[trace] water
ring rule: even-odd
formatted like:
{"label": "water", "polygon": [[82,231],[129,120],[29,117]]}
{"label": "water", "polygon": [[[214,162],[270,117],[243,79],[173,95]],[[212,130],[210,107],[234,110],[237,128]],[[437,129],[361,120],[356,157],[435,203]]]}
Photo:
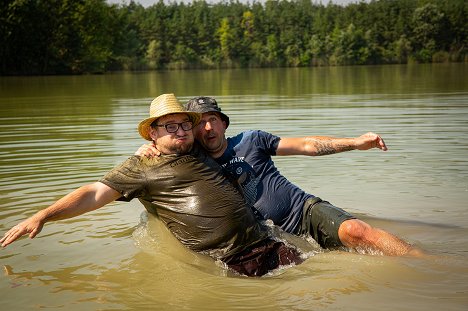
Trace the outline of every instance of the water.
{"label": "water", "polygon": [[263,129],[284,137],[323,135],[354,137],[370,131],[382,134],[390,151],[356,151],[321,157],[277,157],[274,162],[286,176],[302,188],[357,215],[375,226],[383,228],[428,251],[433,257],[426,259],[384,257],[334,251],[316,253],[303,264],[260,279],[236,277],[209,259],[186,250],[137,202],[115,203],[80,217],[48,224],[35,240],[23,239],[0,251],[0,262],[4,270],[0,280],[2,310],[64,309],[69,310],[342,310],[354,309],[375,310],[465,310],[468,306],[468,207],[468,87],[465,64],[437,65],[195,71],[64,77],[0,77],[0,233],[81,185],[95,181],[137,149],[143,142],[136,130],[137,123],[147,116],[151,98],[172,91],[183,101],[198,95],[214,95],[231,119],[228,135],[247,129]]}

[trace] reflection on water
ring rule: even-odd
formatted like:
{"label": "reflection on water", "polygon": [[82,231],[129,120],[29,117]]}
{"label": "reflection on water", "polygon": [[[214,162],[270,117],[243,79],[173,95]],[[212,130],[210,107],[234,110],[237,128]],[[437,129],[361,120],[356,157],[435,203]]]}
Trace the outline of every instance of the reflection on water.
{"label": "reflection on water", "polygon": [[464,310],[468,304],[467,253],[468,237],[468,159],[468,92],[464,64],[433,66],[393,66],[175,72],[69,77],[0,78],[0,228],[2,232],[80,185],[97,180],[108,170],[134,152],[143,141],[136,132],[136,124],[146,116],[151,98],[165,92],[174,92],[183,100],[202,94],[215,96],[231,120],[228,135],[247,129],[262,129],[286,137],[310,135],[356,136],[372,130],[383,135],[389,147],[389,152],[375,150],[320,157],[277,157],[275,162],[282,172],[298,186],[355,214],[372,224],[390,231],[423,248],[434,256],[424,259],[382,257],[335,251],[328,253],[302,241],[311,254],[304,264],[283,270],[261,279],[250,279],[233,275],[220,264],[184,249],[153,216],[147,216],[139,202],[116,203],[74,219],[48,224],[35,240],[24,239],[0,251],[0,262],[4,268],[0,282],[2,310],[30,310],[44,308],[75,310],[123,310],[127,309],[196,310],[339,310],[348,309],[419,310],[433,309]]}

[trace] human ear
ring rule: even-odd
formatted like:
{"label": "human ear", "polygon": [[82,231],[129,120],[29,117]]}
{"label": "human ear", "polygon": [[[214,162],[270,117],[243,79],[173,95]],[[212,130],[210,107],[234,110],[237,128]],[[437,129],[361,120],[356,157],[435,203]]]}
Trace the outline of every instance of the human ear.
{"label": "human ear", "polygon": [[154,143],[154,140],[155,142],[158,137],[158,132],[156,128],[152,127],[150,127],[149,132],[150,136]]}

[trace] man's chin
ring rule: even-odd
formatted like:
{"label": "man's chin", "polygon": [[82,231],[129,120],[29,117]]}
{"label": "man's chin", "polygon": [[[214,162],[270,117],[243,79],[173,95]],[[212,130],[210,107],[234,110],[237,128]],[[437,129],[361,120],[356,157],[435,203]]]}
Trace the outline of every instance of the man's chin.
{"label": "man's chin", "polygon": [[193,147],[193,143],[182,143],[176,146],[175,146],[173,151],[178,154],[185,154],[191,151],[192,147]]}
{"label": "man's chin", "polygon": [[207,150],[209,150],[216,149],[217,145],[216,141],[212,140],[208,140],[206,139],[201,142],[201,143],[203,147]]}

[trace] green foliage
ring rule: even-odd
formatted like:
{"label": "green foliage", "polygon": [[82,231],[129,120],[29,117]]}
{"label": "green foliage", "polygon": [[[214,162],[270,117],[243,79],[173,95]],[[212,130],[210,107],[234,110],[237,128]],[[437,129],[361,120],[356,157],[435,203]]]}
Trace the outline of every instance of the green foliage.
{"label": "green foliage", "polygon": [[202,0],[187,4],[174,2],[166,3],[162,0],[146,8],[132,1],[128,4],[110,5],[104,0],[3,0],[0,4],[0,75],[37,74],[66,74],[97,73],[116,70],[147,70],[199,68],[349,65],[430,62],[466,61],[468,1],[464,0],[375,0],[368,2],[359,2],[343,6],[331,4],[324,5],[310,0],[268,0],[264,3],[241,3],[234,0],[210,4]]}
{"label": "green foliage", "polygon": [[439,45],[440,36],[441,36],[444,24],[444,14],[433,4],[427,4],[421,7],[416,8],[413,14],[413,45],[416,49],[415,58],[421,62],[430,62]]}
{"label": "green foliage", "polygon": [[226,17],[221,20],[220,26],[217,31],[217,35],[219,36],[219,46],[221,54],[223,61],[229,62],[231,58],[231,54],[233,53],[234,37],[229,24],[229,19]]}

